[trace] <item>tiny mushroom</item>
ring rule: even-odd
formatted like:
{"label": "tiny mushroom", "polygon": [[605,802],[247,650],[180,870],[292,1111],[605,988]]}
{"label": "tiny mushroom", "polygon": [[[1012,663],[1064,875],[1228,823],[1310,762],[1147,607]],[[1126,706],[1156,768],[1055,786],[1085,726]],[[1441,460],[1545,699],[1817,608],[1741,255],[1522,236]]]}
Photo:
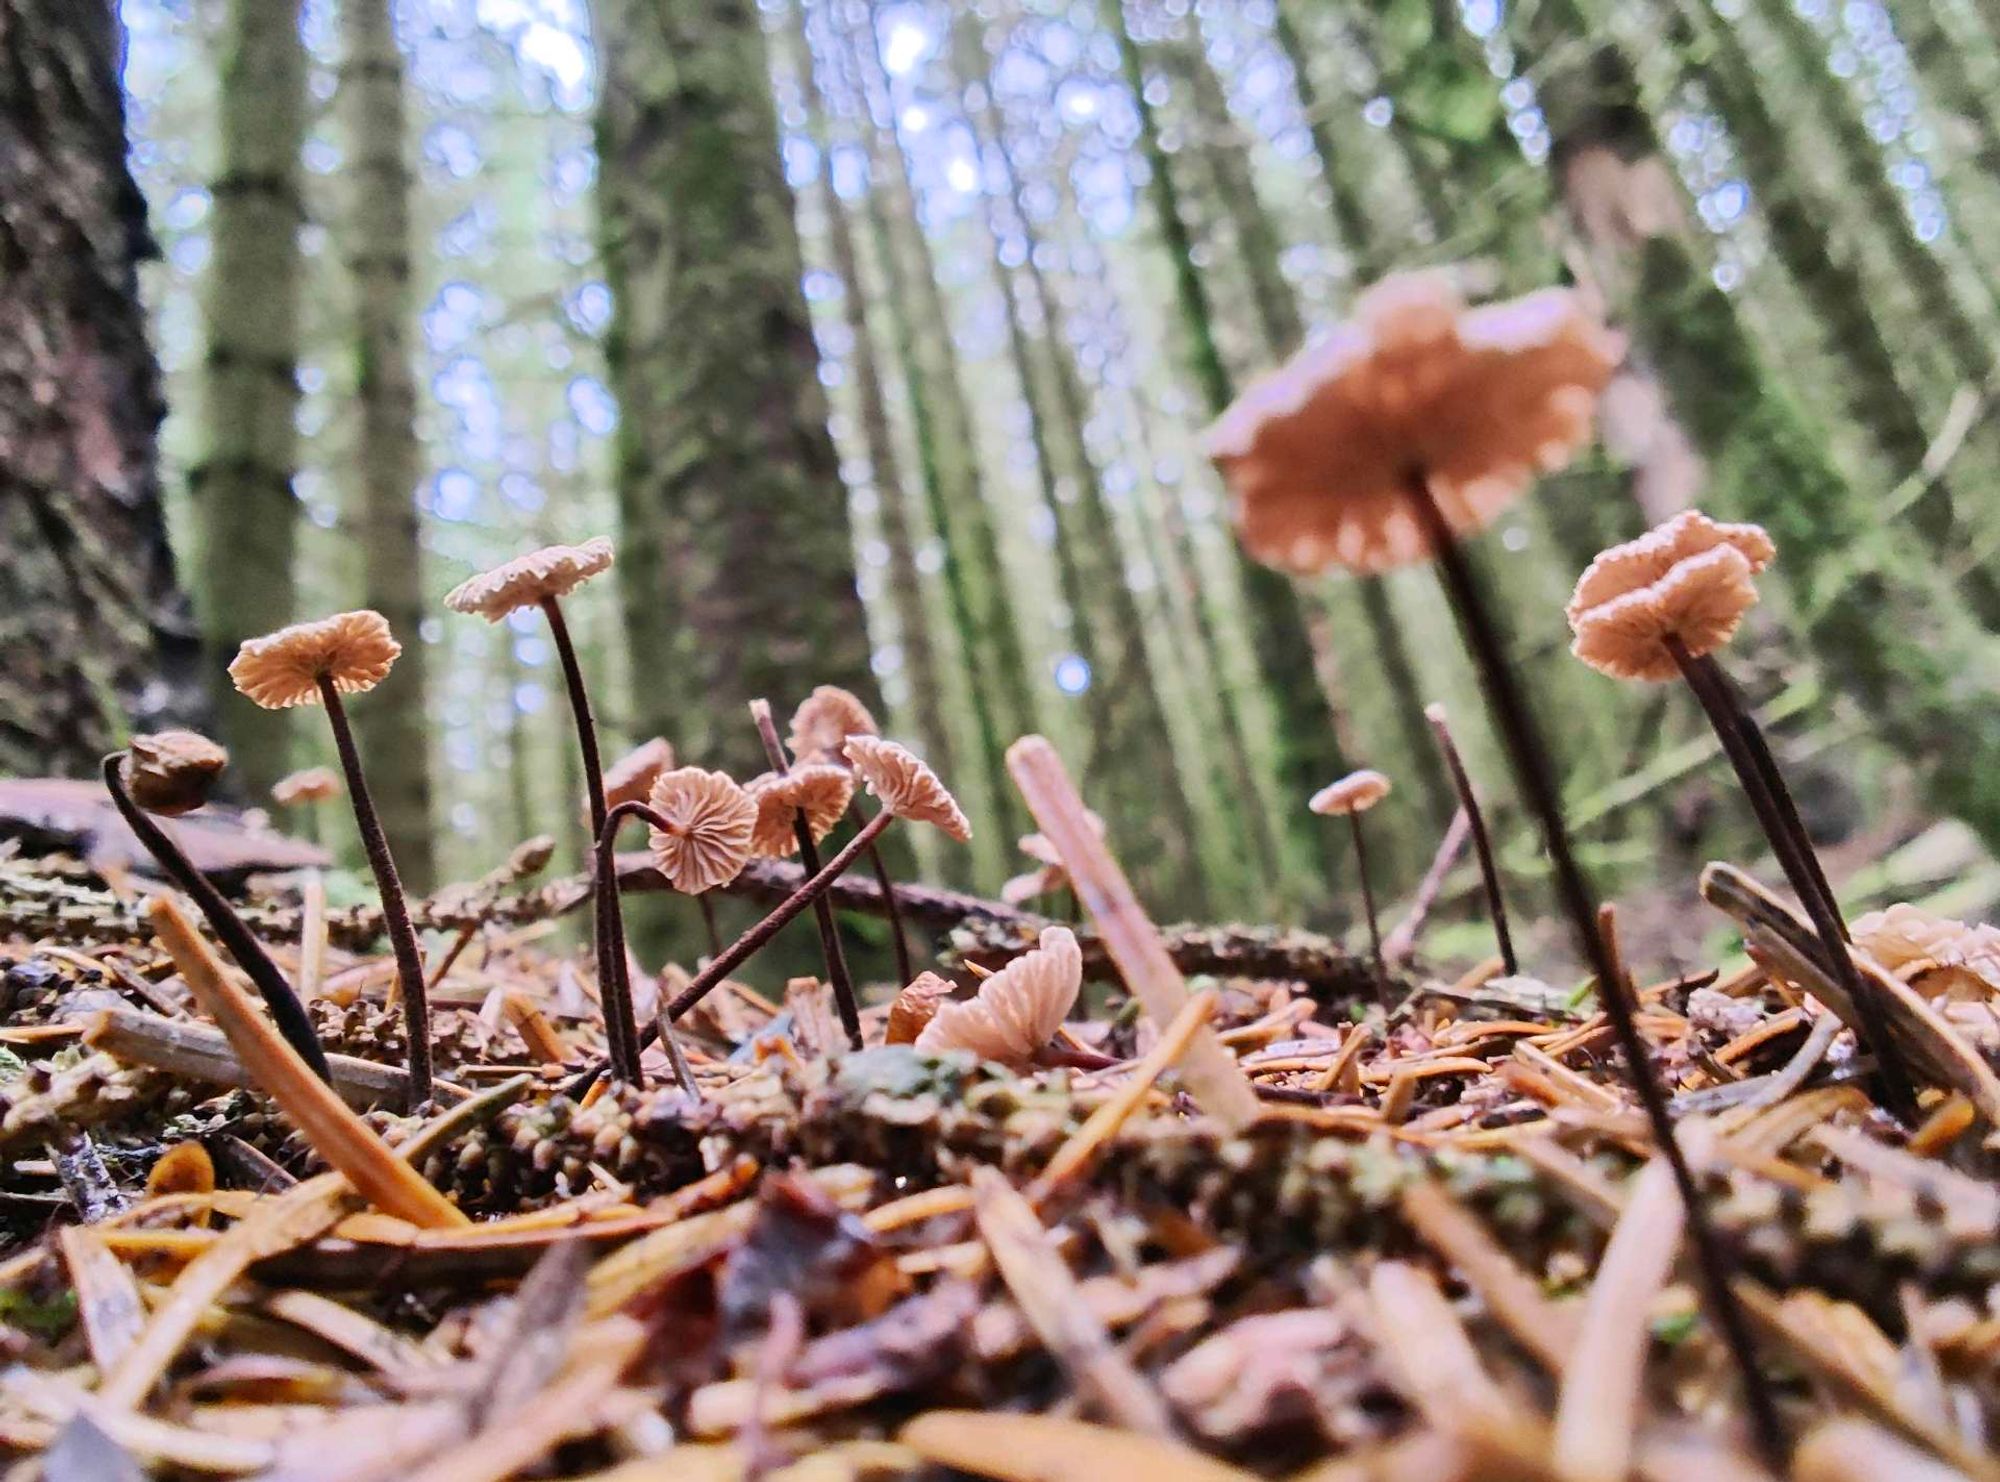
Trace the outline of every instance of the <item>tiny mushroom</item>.
{"label": "tiny mushroom", "polygon": [[[1038,868],[1007,879],[1001,886],[1001,900],[1012,906],[1069,887],[1071,883],[1067,869],[1054,843],[1039,831],[1019,837],[1017,849],[1037,862]],[[1105,835],[1105,824],[1096,812],[1086,809],[1084,816],[1089,827],[1101,838]]]}
{"label": "tiny mushroom", "polygon": [[657,737],[638,746],[604,771],[604,799],[607,810],[623,802],[644,799],[659,776],[676,765],[674,749],[666,739]]}
{"label": "tiny mushroom", "polygon": [[165,816],[177,816],[204,805],[229,760],[225,748],[192,731],[172,730],[132,737],[124,767],[124,777],[134,803],[150,812]]}
{"label": "tiny mushroom", "polygon": [[942,1003],[914,1041],[919,1051],[964,1051],[1017,1069],[1029,1067],[1061,1026],[1081,989],[1082,951],[1069,927],[1054,926],[1043,929],[1038,944],[984,980],[971,1001]]}
{"label": "tiny mushroom", "polygon": [[381,613],[359,609],[295,625],[244,643],[228,670],[238,690],[267,709],[319,703],[326,709],[362,841],[381,895],[385,924],[395,957],[405,1016],[412,1105],[428,1103],[434,1089],[427,986],[420,949],[397,869],[369,791],[342,697],[371,690],[387,676],[401,649]]}
{"label": "tiny mushroom", "polygon": [[753,858],[786,858],[801,851],[794,819],[803,813],[814,841],[822,840],[845,815],[855,788],[854,774],[845,767],[818,762],[798,764],[785,773],[767,772],[752,780],[745,788],[757,806],[751,849]]}
{"label": "tiny mushroom", "polygon": [[271,795],[274,802],[286,807],[316,803],[338,797],[341,791],[339,776],[330,768],[316,766],[289,773],[272,786]]}
{"label": "tiny mushroom", "polygon": [[1310,811],[1323,816],[1343,816],[1347,818],[1351,831],[1378,986],[1387,991],[1387,974],[1383,958],[1378,918],[1368,870],[1361,815],[1381,802],[1391,791],[1390,779],[1374,769],[1359,769],[1318,790],[1309,801]]}
{"label": "tiny mushroom", "polygon": [[871,794],[879,799],[886,814],[934,825],[955,841],[966,842],[971,838],[971,825],[955,799],[928,765],[902,745],[878,737],[851,735],[843,750]]}

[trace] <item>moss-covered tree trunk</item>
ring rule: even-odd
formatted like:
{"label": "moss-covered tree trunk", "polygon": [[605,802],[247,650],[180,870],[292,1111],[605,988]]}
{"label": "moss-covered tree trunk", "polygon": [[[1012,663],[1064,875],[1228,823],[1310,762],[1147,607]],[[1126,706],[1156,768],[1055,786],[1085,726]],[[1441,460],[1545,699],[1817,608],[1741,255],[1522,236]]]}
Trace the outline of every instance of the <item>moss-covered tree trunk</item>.
{"label": "moss-covered tree trunk", "polygon": [[372,792],[402,876],[413,889],[428,889],[435,877],[425,646],[420,634],[430,608],[426,602],[417,489],[422,474],[411,336],[416,321],[411,260],[411,175],[407,154],[404,67],[388,0],[343,0],[340,11],[344,49],[338,99],[349,147],[342,237],[354,299],[354,375],[359,423],[355,466],[365,605],[382,613],[405,648],[388,680],[352,708]]}
{"label": "moss-covered tree trunk", "polygon": [[[219,675],[243,640],[280,628],[295,617],[293,561],[299,511],[291,485],[296,471],[302,220],[300,157],[306,119],[306,59],[297,0],[231,0],[221,39],[219,95],[220,164],[212,188],[212,248],[204,294],[207,352],[203,388],[203,454],[190,476],[199,523],[200,555],[198,602],[212,672]],[[249,800],[260,801],[289,767],[290,712],[265,710],[218,682],[221,735],[231,749],[233,783]]]}
{"label": "moss-covered tree trunk", "polygon": [[[1757,520],[1770,530],[1780,551],[1770,579],[1786,584],[1792,609],[1828,683],[1847,695],[1920,780],[1932,806],[1961,817],[1992,847],[2000,847],[2000,651],[1929,562],[1879,523],[1872,503],[1850,488],[1832,461],[1827,438],[1768,371],[1744,325],[1671,212],[1605,210],[1571,196],[1580,220],[1621,222],[1616,248],[1627,255],[1628,308],[1638,347],[1655,369],[1677,419],[1707,462],[1711,488],[1702,502],[1719,516]],[[1675,178],[1659,151],[1629,63],[1609,46],[1569,49],[1567,63],[1541,78],[1542,99],[1554,138],[1552,162],[1559,178],[1570,183],[1611,174],[1577,168],[1592,150],[1618,165],[1634,190],[1655,191]]]}
{"label": "moss-covered tree trunk", "polygon": [[142,199],[128,171],[116,8],[109,0],[0,0],[0,461],[0,774],[85,773],[130,730],[197,722],[203,709],[198,642],[189,608],[177,588],[160,499],[155,438],[163,409],[160,380],[137,292],[136,264],[153,253]]}
{"label": "moss-covered tree trunk", "polygon": [[595,9],[602,76],[598,125],[602,246],[616,305],[608,359],[620,408],[616,476],[623,523],[622,590],[631,655],[635,730],[665,734],[702,761],[756,772],[765,763],[743,706],[760,695],[783,707],[825,682],[873,696],[866,628],[854,577],[852,538],[805,301],[793,200],[782,171],[765,38],[752,0],[607,0]]}
{"label": "moss-covered tree trunk", "polygon": [[[1330,862],[1324,830],[1311,830],[1304,803],[1318,787],[1345,770],[1328,698],[1322,689],[1302,604],[1292,581],[1267,567],[1245,561],[1243,579],[1254,643],[1277,719],[1275,749],[1286,802],[1296,802],[1296,811],[1281,814],[1279,820],[1308,857]],[[1216,340],[1207,289],[1194,258],[1193,243],[1172,168],[1146,88],[1144,61],[1121,0],[1101,0],[1102,21],[1117,46],[1123,76],[1136,111],[1155,222],[1172,271],[1183,346],[1199,399],[1210,416],[1220,415],[1234,397],[1234,386]]]}

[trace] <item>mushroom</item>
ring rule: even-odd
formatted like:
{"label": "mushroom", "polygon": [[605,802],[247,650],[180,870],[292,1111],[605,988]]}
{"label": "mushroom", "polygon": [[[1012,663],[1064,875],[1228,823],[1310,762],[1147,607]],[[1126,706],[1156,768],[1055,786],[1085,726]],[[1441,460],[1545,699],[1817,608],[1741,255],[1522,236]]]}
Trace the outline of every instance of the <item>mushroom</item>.
{"label": "mushroom", "polygon": [[[1016,848],[1037,862],[1038,868],[1003,881],[1000,894],[1004,903],[1018,906],[1030,899],[1064,889],[1069,889],[1072,916],[1080,909],[1069,873],[1054,842],[1039,831],[1019,836]],[[1092,810],[1084,809],[1085,824],[1100,838],[1105,836],[1105,826],[1100,816]]]}
{"label": "mushroom", "polygon": [[[658,1023],[677,1021],[826,891],[898,817],[933,824],[961,843],[970,837],[970,825],[949,792],[926,764],[898,744],[873,738],[850,737],[844,749],[856,772],[883,804],[844,847],[765,916],[709,962],[670,1003]],[[603,1068],[595,1066],[571,1084],[570,1091],[580,1094]],[[651,1042],[658,1025],[641,1039],[640,1049]],[[745,819],[745,845],[755,822]]]}
{"label": "mushroom", "polygon": [[972,1001],[942,1003],[914,1041],[919,1051],[965,1051],[1019,1070],[1031,1064],[1061,1026],[1080,990],[1083,954],[1074,935],[1066,926],[1045,927],[1036,946],[984,980]]}
{"label": "mushroom", "polygon": [[1378,987],[1386,994],[1388,982],[1374,897],[1368,871],[1361,815],[1375,806],[1389,794],[1393,785],[1385,775],[1373,769],[1359,769],[1317,791],[1309,801],[1310,811],[1323,816],[1345,816],[1350,826]]}
{"label": "mushroom", "polygon": [[1848,932],[1835,897],[1768,743],[1713,654],[1731,638],[1758,595],[1754,580],[1776,556],[1775,545],[1759,525],[1719,522],[1690,509],[1630,542],[1600,552],[1582,574],[1565,612],[1575,636],[1571,651],[1583,662],[1613,678],[1659,682],[1682,678],[1700,703],[1789,882],[1805,908],[1832,970],[1855,1003],[1876,1021],[1863,1037],[1879,1061],[1886,1101],[1907,1119],[1916,1108],[1908,1067],[1886,1025],[1886,1009],[1848,955]]}
{"label": "mushroom", "polygon": [[884,1033],[884,1044],[913,1044],[950,996],[953,984],[933,971],[925,971],[899,991],[889,1008]]}
{"label": "mushroom", "polygon": [[[821,761],[844,767],[851,765],[842,749],[851,736],[879,736],[879,726],[865,704],[849,691],[833,685],[820,685],[795,709],[790,722],[789,746],[795,761]],[[893,882],[878,849],[871,846],[867,854],[871,870],[882,892],[899,981],[910,982],[914,967]]]}
{"label": "mushroom", "polygon": [[1623,339],[1597,323],[1574,293],[1552,288],[1500,303],[1468,309],[1448,273],[1431,271],[1393,275],[1359,297],[1353,321],[1303,348],[1290,362],[1248,388],[1208,431],[1205,445],[1233,492],[1235,519],[1246,550],[1264,563],[1305,575],[1340,566],[1367,574],[1426,559],[1433,561],[1523,797],[1544,838],[1559,901],[1590,967],[1656,1142],[1671,1165],[1699,1258],[1706,1300],[1738,1367],[1755,1429],[1775,1456],[1780,1436],[1773,1404],[1729,1279],[1729,1267],[1674,1133],[1668,1102],[1598,924],[1595,895],[1575,857],[1546,745],[1512,671],[1485,596],[1459,541],[1485,528],[1541,474],[1560,468],[1589,438],[1595,403],[1623,354]]}
{"label": "mushroom", "polygon": [[149,815],[151,811],[174,817],[195,808],[229,760],[224,748],[192,732],[174,731],[135,736],[128,750],[107,755],[101,762],[102,779],[118,812],[167,877],[195,903],[219,939],[260,993],[280,1034],[323,1080],[331,1074],[308,1013],[290,982],[220,892],[192,863],[169,833]]}
{"label": "mushroom", "polygon": [[[560,599],[610,567],[615,557],[611,542],[604,537],[593,537],[578,545],[555,544],[518,556],[461,583],[445,596],[444,605],[452,611],[481,617],[496,624],[517,611],[536,606],[545,614],[562,668],[583,764],[592,858],[597,858],[608,810],[600,750],[586,687]],[[614,885],[607,908],[602,891],[596,892],[600,974],[609,967],[610,981],[600,977],[609,1039],[614,1046],[627,1047],[637,1038],[625,966],[622,924]],[[636,1068],[635,1052],[622,1058]]]}
{"label": "mushroom", "polygon": [[1453,783],[1471,835],[1504,973],[1508,976],[1518,975],[1519,969],[1507,918],[1498,873],[1482,809],[1452,735],[1447,711],[1440,702],[1427,705],[1424,715],[1434,734]]}
{"label": "mushroom", "polygon": [[599,978],[606,1000],[607,1038],[611,1065],[621,1079],[643,1085],[639,1054],[650,1039],[640,1035],[633,1015],[629,982],[626,972],[614,850],[618,828],[628,818],[637,817],[650,824],[649,847],[655,865],[675,889],[698,898],[712,942],[718,933],[704,892],[734,879],[749,859],[757,809],[749,795],[724,773],[688,766],[665,772],[654,779],[645,801],[626,799],[610,809],[595,843],[592,883],[597,902]]}
{"label": "mushroom", "polygon": [[[606,810],[626,801],[644,799],[659,775],[674,768],[676,761],[673,746],[663,738],[656,737],[638,746],[604,771],[603,782]],[[587,815],[589,804],[586,798],[585,806]]]}
{"label": "mushroom", "polygon": [[301,809],[305,835],[315,843],[320,841],[319,805],[340,795],[341,785],[337,774],[327,767],[310,767],[290,773],[272,786],[271,799],[281,807]]}
{"label": "mushroom", "polygon": [[421,953],[397,869],[369,791],[342,697],[371,690],[385,678],[402,649],[381,614],[364,608],[298,624],[244,642],[228,670],[236,688],[255,703],[273,710],[316,703],[325,707],[362,841],[381,895],[386,930],[395,956],[405,1019],[411,1104],[418,1107],[431,1100],[433,1084],[427,989]]}

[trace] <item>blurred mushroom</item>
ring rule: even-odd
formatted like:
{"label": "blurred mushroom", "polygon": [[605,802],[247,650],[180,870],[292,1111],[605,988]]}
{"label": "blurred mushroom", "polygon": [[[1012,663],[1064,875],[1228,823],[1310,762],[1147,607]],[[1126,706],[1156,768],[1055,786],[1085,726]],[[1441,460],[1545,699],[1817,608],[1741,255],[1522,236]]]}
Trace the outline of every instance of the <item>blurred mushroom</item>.
{"label": "blurred mushroom", "polygon": [[1852,924],[1853,943],[1891,971],[1900,974],[1912,971],[1926,992],[1950,997],[1982,1001],[2000,996],[2000,928],[1942,917],[1909,903],[1898,903],[1856,918]]}
{"label": "blurred mushroom", "polygon": [[975,999],[941,1004],[915,1040],[917,1049],[930,1052],[965,1051],[1019,1070],[1030,1066],[1060,1028],[1081,989],[1082,953],[1075,937],[1067,927],[1055,926],[1043,929],[1037,947],[1017,957],[981,983]]}
{"label": "blurred mushroom", "polygon": [[228,670],[238,690],[260,706],[277,709],[319,702],[326,710],[358,826],[382,900],[385,927],[395,956],[405,1019],[411,1106],[420,1106],[432,1099],[433,1075],[426,982],[420,949],[396,866],[370,794],[341,696],[369,691],[385,678],[402,649],[381,614],[365,609],[292,625],[266,636],[245,641]]}
{"label": "blurred mushroom", "polygon": [[1309,801],[1310,811],[1323,816],[1345,816],[1350,826],[1378,988],[1386,995],[1388,982],[1375,903],[1368,869],[1361,815],[1375,806],[1390,793],[1392,785],[1386,775],[1371,769],[1359,769],[1319,790]]}
{"label": "blurred mushroom", "polygon": [[952,984],[937,973],[926,971],[899,991],[890,1007],[884,1034],[884,1044],[914,1044],[920,1035],[952,993]]}
{"label": "blurred mushroom", "polygon": [[626,801],[643,800],[658,776],[676,765],[674,748],[663,738],[656,737],[635,748],[605,770],[603,781],[606,810]]}
{"label": "blurred mushroom", "polygon": [[[1016,843],[1019,850],[1038,863],[1038,868],[1010,878],[1001,886],[1001,898],[1006,904],[1019,905],[1033,898],[1070,888],[1072,911],[1076,909],[1075,895],[1070,877],[1058,850],[1045,835],[1036,832],[1021,836]],[[1086,823],[1100,839],[1106,834],[1102,817],[1087,808],[1084,813]]]}
{"label": "blurred mushroom", "polygon": [[1879,1062],[1886,1102],[1907,1120],[1916,1107],[1907,1065],[1886,1024],[1886,1010],[1848,955],[1848,928],[1766,739],[1714,657],[1759,597],[1753,580],[1776,556],[1775,546],[1761,526],[1718,522],[1690,509],[1636,539],[1600,552],[1581,576],[1565,612],[1575,636],[1571,651],[1584,663],[1614,678],[1659,682],[1681,677],[1703,707],[1783,871],[1814,925],[1830,970],[1873,1022],[1864,1038]]}
{"label": "blurred mushroom", "polygon": [[228,754],[220,745],[192,731],[172,730],[133,736],[122,771],[132,799],[141,808],[161,816],[178,816],[204,805],[228,761]]}
{"label": "blurred mushroom", "polygon": [[316,844],[321,841],[320,807],[323,803],[339,796],[342,790],[338,775],[331,769],[324,767],[311,767],[291,773],[274,784],[271,790],[272,800],[281,807],[299,809],[305,835]]}

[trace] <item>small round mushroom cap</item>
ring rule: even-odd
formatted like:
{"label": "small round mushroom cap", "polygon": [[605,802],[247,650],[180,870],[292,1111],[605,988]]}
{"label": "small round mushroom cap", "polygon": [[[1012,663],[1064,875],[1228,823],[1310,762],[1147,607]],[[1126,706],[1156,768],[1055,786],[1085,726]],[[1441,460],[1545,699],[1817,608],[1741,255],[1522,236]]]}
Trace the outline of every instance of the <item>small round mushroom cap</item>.
{"label": "small round mushroom cap", "polygon": [[121,769],[126,787],[134,803],[146,811],[167,816],[178,816],[204,805],[229,759],[224,747],[192,731],[172,730],[132,737]]}
{"label": "small round mushroom cap", "polygon": [[1374,769],[1358,769],[1317,791],[1309,801],[1309,810],[1320,815],[1342,816],[1369,811],[1393,790],[1389,778]]}
{"label": "small round mushroom cap", "polygon": [[266,636],[245,641],[228,671],[237,690],[263,708],[279,709],[320,702],[319,682],[324,677],[340,695],[365,692],[383,681],[402,650],[384,617],[377,611],[362,609],[295,624]]}
{"label": "small round mushroom cap", "polygon": [[444,597],[445,606],[453,611],[484,616],[490,622],[501,621],[514,611],[565,595],[611,566],[615,554],[610,540],[595,536],[578,545],[555,544],[514,558],[460,584]]}
{"label": "small round mushroom cap", "polygon": [[873,736],[853,735],[846,740],[843,751],[868,789],[889,813],[904,819],[933,824],[955,840],[963,843],[971,838],[971,825],[955,799],[928,765],[900,744]]}
{"label": "small round mushroom cap", "polygon": [[669,825],[650,829],[649,844],[655,863],[677,890],[695,895],[736,878],[748,860],[758,807],[745,790],[723,772],[685,766],[662,774],[653,784],[648,803]]}
{"label": "small round mushroom cap", "polygon": [[820,685],[800,705],[791,717],[788,746],[797,760],[850,765],[842,747],[850,736],[879,736],[879,726],[865,704],[849,691],[834,685]]}
{"label": "small round mushroom cap", "polygon": [[753,858],[784,858],[799,852],[794,817],[803,812],[815,841],[823,839],[844,816],[854,791],[854,774],[845,768],[826,763],[799,764],[783,774],[766,772],[745,787],[758,807],[751,848]]}
{"label": "small round mushroom cap", "polygon": [[1058,1031],[1077,997],[1081,985],[1082,952],[1072,932],[1067,927],[1055,926],[1043,930],[1038,945],[983,981],[974,1000],[942,1004],[915,1040],[918,1049],[926,1051],[968,1051],[982,1058],[1018,1068],[1026,1067]]}
{"label": "small round mushroom cap", "polygon": [[645,799],[658,776],[674,767],[675,755],[671,744],[663,738],[656,737],[635,748],[605,771],[602,779],[607,810],[625,802]]}
{"label": "small round mushroom cap", "polygon": [[1881,911],[1867,913],[1854,919],[1850,926],[1854,944],[1892,972],[1902,974],[1907,969],[1918,966],[1918,980],[1925,993],[1942,993],[1957,999],[1984,999],[2000,996],[2000,928],[1943,917],[1908,903],[1896,903]]}
{"label": "small round mushroom cap", "polygon": [[1732,637],[1744,612],[1759,599],[1752,578],[1774,559],[1775,547],[1760,526],[1712,521],[1697,511],[1686,511],[1640,538],[1602,552],[1583,573],[1565,612],[1574,633],[1573,655],[1614,678],[1665,681],[1680,673],[1666,640],[1676,638],[1696,657],[1711,653]]}
{"label": "small round mushroom cap", "polygon": [[1233,493],[1236,521],[1245,550],[1260,562],[1304,575],[1338,566],[1369,574],[1431,557],[1433,544],[1411,505],[1409,480],[1421,474],[1448,527],[1461,537],[1483,530],[1540,475],[1564,466],[1589,437],[1596,400],[1624,353],[1623,339],[1597,322],[1574,293],[1557,288],[1470,309],[1447,270],[1390,275],[1358,298],[1352,321],[1309,343],[1286,364],[1248,387],[1207,432],[1205,446]]}
{"label": "small round mushroom cap", "polygon": [[281,806],[290,806],[318,802],[339,796],[342,790],[341,779],[332,769],[325,767],[310,767],[290,773],[272,786],[271,792],[272,800]]}

